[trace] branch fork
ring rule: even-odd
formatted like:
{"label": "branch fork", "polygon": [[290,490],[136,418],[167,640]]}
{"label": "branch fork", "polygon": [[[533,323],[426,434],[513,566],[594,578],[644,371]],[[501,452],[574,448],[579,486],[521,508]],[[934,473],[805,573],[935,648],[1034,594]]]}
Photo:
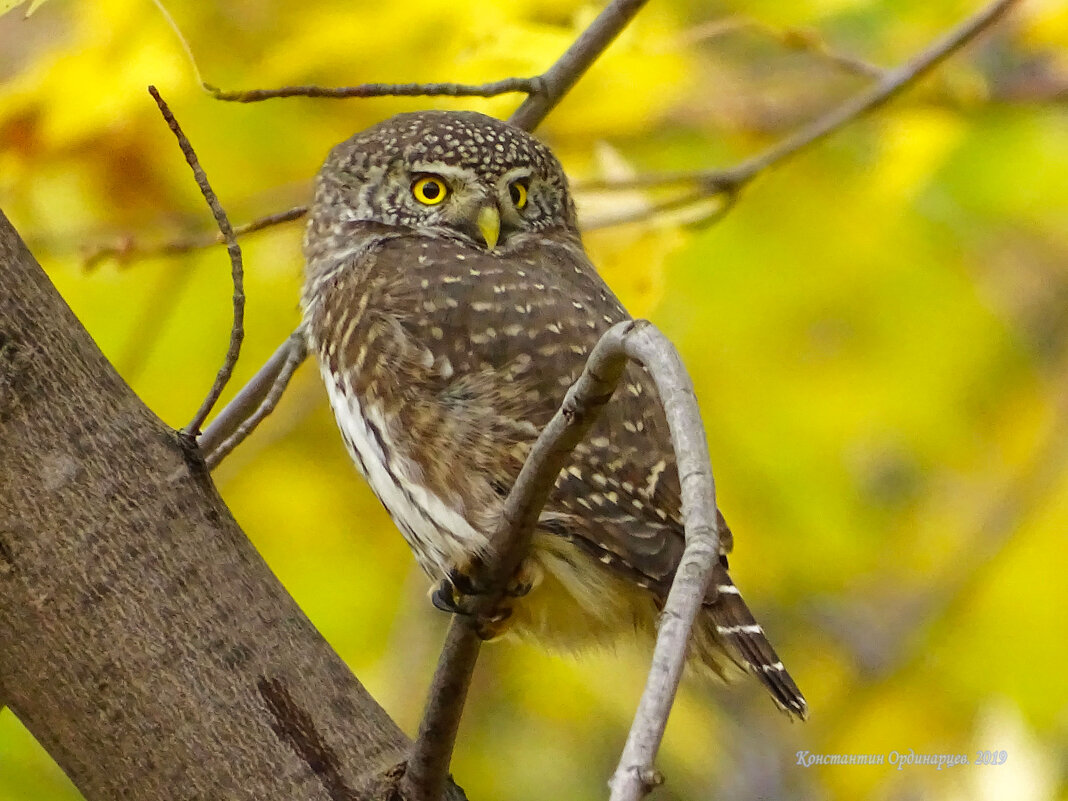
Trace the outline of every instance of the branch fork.
{"label": "branch fork", "polygon": [[[683,671],[690,632],[706,591],[719,551],[715,490],[704,432],[692,383],[673,344],[647,320],[620,322],[608,330],[594,348],[578,381],[570,388],[556,414],[538,437],[507,499],[498,525],[490,540],[492,557],[486,563],[485,576],[498,591],[525,555],[543,506],[568,458],[610,400],[630,360],[639,363],[650,373],[664,408],[682,485],[686,546],[663,611],[649,677],[621,761],[612,782],[612,801],[641,798],[660,775],[652,766]],[[457,616],[452,621],[429,695],[429,701],[403,782],[412,801],[436,801],[441,797],[466,695],[481,643],[470,618]],[[484,600],[489,606],[497,599],[491,595]]]}

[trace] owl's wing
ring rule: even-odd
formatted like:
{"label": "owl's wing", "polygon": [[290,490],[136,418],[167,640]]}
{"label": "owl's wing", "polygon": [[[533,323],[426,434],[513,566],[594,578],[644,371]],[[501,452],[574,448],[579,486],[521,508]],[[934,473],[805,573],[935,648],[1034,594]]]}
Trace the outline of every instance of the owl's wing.
{"label": "owl's wing", "polygon": [[[541,240],[505,258],[490,255],[443,239],[383,241],[366,264],[360,282],[377,294],[365,305],[381,318],[376,327],[391,325],[403,332],[404,345],[385,360],[401,379],[406,397],[397,406],[410,457],[439,497],[464,500],[464,512],[474,525],[491,525],[535,438],[558,408],[568,388],[578,378],[594,345],[609,326],[630,316],[595,272],[580,247]],[[543,516],[543,529],[571,539],[606,564],[659,591],[669,585],[683,548],[679,482],[665,418],[651,380],[643,367],[631,363],[616,394],[560,476]],[[730,551],[730,534],[724,527],[723,551]]]}

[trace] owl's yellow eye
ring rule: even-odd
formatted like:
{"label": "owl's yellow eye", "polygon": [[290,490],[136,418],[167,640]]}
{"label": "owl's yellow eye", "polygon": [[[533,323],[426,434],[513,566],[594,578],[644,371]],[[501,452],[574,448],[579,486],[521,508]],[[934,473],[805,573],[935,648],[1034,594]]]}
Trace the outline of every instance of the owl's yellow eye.
{"label": "owl's yellow eye", "polygon": [[510,184],[509,191],[511,199],[516,209],[521,210],[527,205],[528,195],[527,183],[523,180],[518,180]]}
{"label": "owl's yellow eye", "polygon": [[427,176],[418,179],[413,182],[411,189],[413,195],[419,202],[429,206],[436,205],[443,201],[448,193],[447,187],[442,179],[431,176]]}

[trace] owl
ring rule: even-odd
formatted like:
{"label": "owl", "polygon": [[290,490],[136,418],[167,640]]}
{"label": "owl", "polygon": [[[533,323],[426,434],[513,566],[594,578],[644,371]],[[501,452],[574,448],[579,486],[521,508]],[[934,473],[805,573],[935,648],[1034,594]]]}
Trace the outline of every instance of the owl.
{"label": "owl", "polygon": [[[531,135],[496,119],[472,112],[426,111],[396,115],[334,147],[319,174],[304,243],[306,270],[302,302],[309,352],[316,355],[341,434],[353,460],[431,578],[453,588],[484,555],[507,496],[537,436],[553,415],[603,332],[630,315],[597,273],[584,250],[565,173],[549,149]],[[558,477],[538,524],[506,625],[507,631],[561,649],[614,640],[631,631],[650,639],[685,545],[679,478],[662,408],[646,369],[632,362],[612,400]],[[803,719],[807,704],[727,572],[732,533],[721,518],[721,555],[697,621],[689,660],[696,668],[725,677],[736,664],[756,675],[782,710]]]}

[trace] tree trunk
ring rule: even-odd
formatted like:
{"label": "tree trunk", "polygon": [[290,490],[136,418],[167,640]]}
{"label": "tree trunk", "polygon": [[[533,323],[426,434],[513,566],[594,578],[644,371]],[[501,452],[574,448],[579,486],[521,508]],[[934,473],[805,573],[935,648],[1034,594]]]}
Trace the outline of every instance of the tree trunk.
{"label": "tree trunk", "polygon": [[[0,695],[90,801],[120,799],[353,799],[395,797],[391,788],[409,747],[409,741],[348,670],[263,562],[218,496],[196,448],[154,416],[115,372],[58,294],[5,217],[0,212]],[[463,793],[451,785],[447,797],[462,800]]]}

